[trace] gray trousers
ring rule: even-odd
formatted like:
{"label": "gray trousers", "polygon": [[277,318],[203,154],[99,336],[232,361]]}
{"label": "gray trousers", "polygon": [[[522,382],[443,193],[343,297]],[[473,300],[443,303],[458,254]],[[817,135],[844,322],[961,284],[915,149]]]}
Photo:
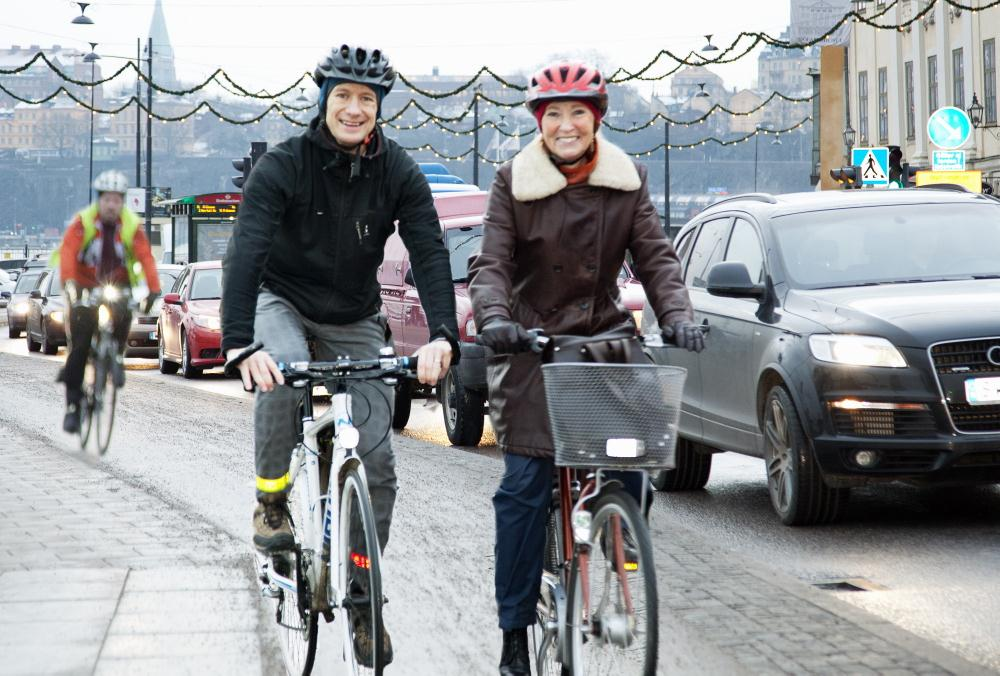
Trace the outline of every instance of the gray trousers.
{"label": "gray trousers", "polygon": [[[258,298],[254,328],[255,338],[263,343],[264,349],[276,362],[307,361],[310,357],[307,339],[313,340],[316,360],[332,360],[338,357],[357,359],[377,358],[379,349],[390,343],[385,317],[377,314],[347,325],[318,324],[301,315],[290,302],[263,289]],[[394,401],[394,389],[379,380],[354,383],[352,387],[352,416],[360,432],[359,450],[366,473],[381,549],[387,543],[397,488],[394,455],[391,446],[391,424]],[[301,390],[281,385],[268,393],[257,391],[254,404],[256,470],[258,479],[276,480],[288,473],[291,450],[297,445],[300,426],[299,404],[304,396]]]}

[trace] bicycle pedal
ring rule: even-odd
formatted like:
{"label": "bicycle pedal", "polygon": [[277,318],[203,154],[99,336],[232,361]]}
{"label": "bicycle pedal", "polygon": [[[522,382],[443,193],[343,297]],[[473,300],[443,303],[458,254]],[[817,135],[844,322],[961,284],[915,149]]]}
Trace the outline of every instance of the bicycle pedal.
{"label": "bicycle pedal", "polygon": [[260,593],[263,598],[278,598],[281,594],[281,590],[270,581],[269,570],[269,561],[265,560],[260,566],[258,572],[258,580],[260,587]]}

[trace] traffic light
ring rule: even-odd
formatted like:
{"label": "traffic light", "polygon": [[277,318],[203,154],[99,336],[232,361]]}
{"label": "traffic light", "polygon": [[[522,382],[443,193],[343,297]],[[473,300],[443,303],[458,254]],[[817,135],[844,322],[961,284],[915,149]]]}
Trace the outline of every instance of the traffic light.
{"label": "traffic light", "polygon": [[232,165],[236,170],[241,172],[242,175],[232,177],[232,181],[235,186],[242,189],[248,178],[253,167],[267,151],[267,143],[255,141],[251,143],[250,154],[251,155],[232,160]]}
{"label": "traffic light", "polygon": [[241,175],[233,176],[231,180],[236,187],[242,189],[249,176],[252,166],[252,159],[246,156],[242,158],[232,160],[232,165],[236,170],[241,172]]}
{"label": "traffic light", "polygon": [[852,165],[829,170],[831,177],[846,189],[856,188],[860,188],[862,184],[861,177],[861,167],[857,165]]}

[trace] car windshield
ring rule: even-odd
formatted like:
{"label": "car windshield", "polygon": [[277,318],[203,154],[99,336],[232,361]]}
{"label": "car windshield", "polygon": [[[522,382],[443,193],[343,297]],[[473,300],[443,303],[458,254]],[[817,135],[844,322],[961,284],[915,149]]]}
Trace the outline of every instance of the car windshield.
{"label": "car windshield", "polygon": [[991,277],[1000,276],[1000,205],[992,201],[982,202],[872,206],[793,214],[774,218],[774,231],[785,269],[793,286],[808,289]]}
{"label": "car windshield", "polygon": [[470,255],[479,251],[482,243],[483,225],[474,225],[451,229],[447,230],[447,242],[453,281],[458,282],[467,280],[468,259]]}
{"label": "car windshield", "polygon": [[213,268],[196,270],[194,274],[190,299],[193,300],[204,300],[221,299],[222,289],[222,268]]}
{"label": "car windshield", "polygon": [[26,272],[19,277],[15,289],[15,293],[29,293],[34,287],[40,274],[36,272],[34,273]]}
{"label": "car windshield", "polygon": [[160,288],[164,290],[168,290],[172,288],[179,274],[172,271],[159,270],[158,275],[160,283]]}

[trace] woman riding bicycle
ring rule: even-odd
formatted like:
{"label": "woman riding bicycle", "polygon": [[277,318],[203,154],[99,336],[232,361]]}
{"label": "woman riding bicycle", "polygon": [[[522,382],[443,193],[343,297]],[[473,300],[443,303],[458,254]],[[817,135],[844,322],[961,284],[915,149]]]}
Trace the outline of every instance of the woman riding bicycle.
{"label": "woman riding bicycle", "polygon": [[[557,62],[538,71],[530,80],[525,103],[538,120],[539,135],[497,173],[488,200],[482,251],[470,267],[470,291],[482,341],[497,354],[490,359],[488,382],[491,418],[505,462],[505,473],[493,500],[496,514],[495,592],[503,638],[500,675],[530,674],[527,627],[534,623],[543,561],[547,515],[553,487],[553,447],[538,355],[513,353],[523,348],[529,337],[525,329],[538,327],[550,334],[591,336],[617,330],[634,336],[637,326],[620,300],[617,278],[627,251],[633,256],[639,277],[664,334],[683,348],[700,351],[705,341],[693,320],[691,304],[683,282],[680,262],[665,235],[647,190],[645,168],[596,133],[608,106],[606,83],[598,69],[580,62]],[[643,488],[639,474],[630,473],[624,482],[638,502]]]}

